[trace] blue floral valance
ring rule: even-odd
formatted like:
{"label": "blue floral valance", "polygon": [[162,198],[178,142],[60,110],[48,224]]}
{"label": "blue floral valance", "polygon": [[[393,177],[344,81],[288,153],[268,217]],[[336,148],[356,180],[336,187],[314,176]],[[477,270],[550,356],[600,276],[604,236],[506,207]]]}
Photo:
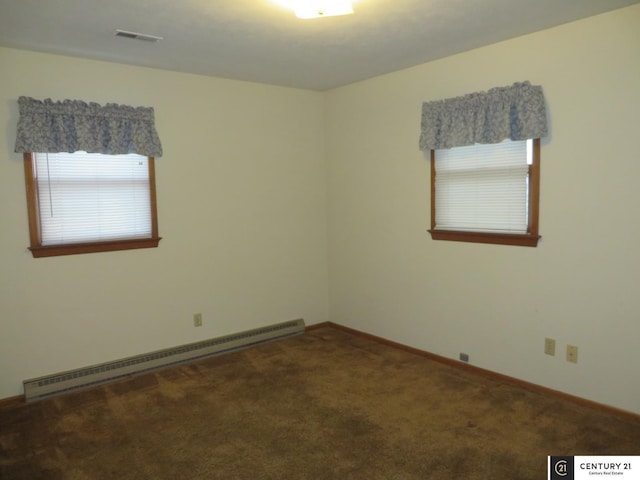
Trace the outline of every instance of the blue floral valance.
{"label": "blue floral valance", "polygon": [[478,143],[485,144],[498,143],[506,139],[523,140],[547,136],[547,121],[544,95],[540,86],[534,86],[527,82],[521,82],[508,87],[501,87],[448,99],[423,103],[421,132],[419,145],[421,150],[442,149],[471,145]]}
{"label": "blue floral valance", "polygon": [[154,109],[147,107],[135,107],[113,104],[102,106],[96,103],[87,103],[75,100],[67,100],[55,102],[50,99],[42,101],[22,96],[18,101],[20,114],[15,147],[15,152],[46,152],[50,153],[84,151],[91,153],[99,153],[112,155],[134,153],[151,157],[160,157],[162,153],[162,146],[155,128]]}

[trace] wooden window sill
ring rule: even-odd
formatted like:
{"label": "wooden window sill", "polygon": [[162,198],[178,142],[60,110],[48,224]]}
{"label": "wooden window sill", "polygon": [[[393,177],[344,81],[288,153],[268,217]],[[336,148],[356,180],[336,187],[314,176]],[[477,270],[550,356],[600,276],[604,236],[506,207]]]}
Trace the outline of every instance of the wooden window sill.
{"label": "wooden window sill", "polygon": [[61,245],[56,245],[29,247],[34,258],[92,253],[147,248],[156,248],[161,240],[161,236],[156,238],[127,240],[103,242],[97,242]]}
{"label": "wooden window sill", "polygon": [[432,229],[427,231],[429,232],[433,240],[440,240],[492,244],[536,247],[541,236],[529,234],[506,234],[486,232],[472,232],[462,231],[440,230]]}

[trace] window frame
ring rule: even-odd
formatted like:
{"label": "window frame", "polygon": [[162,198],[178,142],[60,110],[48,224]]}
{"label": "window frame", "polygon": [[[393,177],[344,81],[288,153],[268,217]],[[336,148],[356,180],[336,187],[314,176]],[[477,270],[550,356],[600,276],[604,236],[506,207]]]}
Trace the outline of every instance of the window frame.
{"label": "window frame", "polygon": [[50,245],[42,246],[39,216],[39,207],[37,185],[34,166],[35,156],[32,152],[25,152],[23,156],[25,177],[30,243],[29,249],[35,258],[115,251],[148,248],[156,248],[161,240],[158,231],[157,206],[154,157],[148,157],[150,203],[151,237],[119,240]]}
{"label": "window frame", "polygon": [[436,191],[435,182],[437,173],[435,164],[436,156],[436,150],[431,149],[431,227],[428,231],[433,240],[439,240],[519,246],[536,247],[540,238],[539,229],[540,170],[540,139],[533,139],[532,163],[529,167],[528,214],[528,224],[527,233],[519,233],[515,234],[488,232],[476,232],[436,229]]}

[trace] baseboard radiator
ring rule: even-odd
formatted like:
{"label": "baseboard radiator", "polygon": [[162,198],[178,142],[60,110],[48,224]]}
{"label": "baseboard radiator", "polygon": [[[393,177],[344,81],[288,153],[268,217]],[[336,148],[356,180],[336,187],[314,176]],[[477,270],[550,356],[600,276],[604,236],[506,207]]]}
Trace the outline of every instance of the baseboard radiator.
{"label": "baseboard radiator", "polygon": [[26,402],[30,402],[92,386],[190,361],[243,349],[254,345],[303,333],[305,329],[304,320],[298,319],[203,341],[162,350],[92,366],[23,381]]}

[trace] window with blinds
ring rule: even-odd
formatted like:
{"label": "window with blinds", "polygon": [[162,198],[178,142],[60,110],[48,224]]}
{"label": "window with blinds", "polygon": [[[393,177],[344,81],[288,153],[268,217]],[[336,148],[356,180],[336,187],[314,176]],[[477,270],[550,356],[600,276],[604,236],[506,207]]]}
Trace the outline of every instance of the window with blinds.
{"label": "window with blinds", "polygon": [[110,156],[78,152],[74,153],[36,153],[35,166],[38,196],[42,245],[64,244],[151,237],[151,233],[148,158],[135,154]]}
{"label": "window with blinds", "polygon": [[30,225],[37,227],[31,229],[32,243],[31,249],[35,256],[44,256],[158,246],[157,219],[155,208],[155,186],[153,158],[134,154],[120,155],[109,155],[81,152],[69,153],[32,153],[30,160],[26,158],[28,197],[32,196],[30,207]]}
{"label": "window with blinds", "polygon": [[512,141],[506,140],[497,144],[483,144],[432,151],[432,227],[430,231],[434,239],[441,239],[535,246],[539,237],[537,233],[539,174],[539,140]]}

